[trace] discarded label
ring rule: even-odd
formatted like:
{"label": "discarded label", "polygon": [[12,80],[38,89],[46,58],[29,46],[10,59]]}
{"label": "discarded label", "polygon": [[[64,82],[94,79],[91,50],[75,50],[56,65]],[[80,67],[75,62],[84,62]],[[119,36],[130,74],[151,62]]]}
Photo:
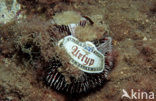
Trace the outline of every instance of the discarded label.
{"label": "discarded label", "polygon": [[98,73],[103,72],[103,71],[105,67],[105,59],[103,54],[99,52],[93,43],[88,41],[84,42],[81,42],[76,38],[72,36],[67,36],[65,37],[61,40],[60,40],[58,44],[61,48],[65,48],[66,52],[69,54],[70,58],[71,58],[70,63],[77,67],[81,70],[88,73]]}

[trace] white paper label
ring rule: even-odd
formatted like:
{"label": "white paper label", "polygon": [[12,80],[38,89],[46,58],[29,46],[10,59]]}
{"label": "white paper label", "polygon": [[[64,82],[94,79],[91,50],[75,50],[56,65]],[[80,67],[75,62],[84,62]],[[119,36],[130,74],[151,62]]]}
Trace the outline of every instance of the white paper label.
{"label": "white paper label", "polygon": [[63,48],[65,48],[66,52],[69,54],[70,58],[71,58],[70,63],[77,67],[81,70],[88,73],[99,73],[103,71],[105,66],[105,64],[104,55],[102,54],[98,51],[93,43],[88,41],[84,42],[79,42],[79,40],[72,36],[66,36],[65,38],[59,41],[58,45]]}

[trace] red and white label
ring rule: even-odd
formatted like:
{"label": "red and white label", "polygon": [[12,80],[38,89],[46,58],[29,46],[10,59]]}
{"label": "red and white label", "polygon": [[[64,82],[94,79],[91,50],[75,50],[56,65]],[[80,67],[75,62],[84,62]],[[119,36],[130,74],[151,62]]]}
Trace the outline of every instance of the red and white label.
{"label": "red and white label", "polygon": [[98,51],[93,43],[88,41],[84,42],[80,42],[79,40],[72,36],[67,36],[65,37],[61,40],[59,41],[58,45],[62,48],[64,48],[69,55],[71,59],[70,62],[72,64],[77,67],[81,70],[88,73],[99,73],[103,71],[105,66],[105,62],[104,58],[105,59],[103,54]]}

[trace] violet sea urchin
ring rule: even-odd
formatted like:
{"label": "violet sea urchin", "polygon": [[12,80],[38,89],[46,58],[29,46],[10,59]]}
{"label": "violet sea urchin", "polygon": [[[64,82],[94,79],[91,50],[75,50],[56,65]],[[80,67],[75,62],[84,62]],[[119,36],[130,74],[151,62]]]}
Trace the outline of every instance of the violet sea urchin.
{"label": "violet sea urchin", "polygon": [[[69,58],[62,58],[62,60],[60,56],[57,56],[52,59],[51,60],[49,65],[47,66],[49,67],[46,72],[45,75],[45,80],[46,84],[59,92],[69,96],[77,96],[81,94],[86,94],[95,90],[102,87],[107,80],[107,75],[109,71],[110,71],[114,64],[113,63],[113,58],[111,52],[112,52],[111,48],[112,41],[110,37],[105,37],[98,40],[92,41],[104,57],[104,60],[102,61],[104,64],[104,70],[103,68],[102,72],[97,73],[91,72],[86,72],[82,70],[76,66],[72,64],[71,63],[70,61],[71,59],[69,55],[66,51],[67,50],[62,49],[63,52],[65,52],[64,56]],[[68,26],[62,25],[64,26],[56,26],[59,30],[60,32],[64,32],[65,30],[68,34],[73,34],[74,30],[75,31],[75,28],[73,31],[70,27],[72,26]],[[79,25],[81,26],[87,23],[81,21]],[[81,57],[83,57],[81,53]],[[89,62],[89,57],[88,60]],[[79,56],[78,58],[80,58]],[[85,68],[84,66],[83,68]],[[75,33],[74,34],[75,35]]]}

